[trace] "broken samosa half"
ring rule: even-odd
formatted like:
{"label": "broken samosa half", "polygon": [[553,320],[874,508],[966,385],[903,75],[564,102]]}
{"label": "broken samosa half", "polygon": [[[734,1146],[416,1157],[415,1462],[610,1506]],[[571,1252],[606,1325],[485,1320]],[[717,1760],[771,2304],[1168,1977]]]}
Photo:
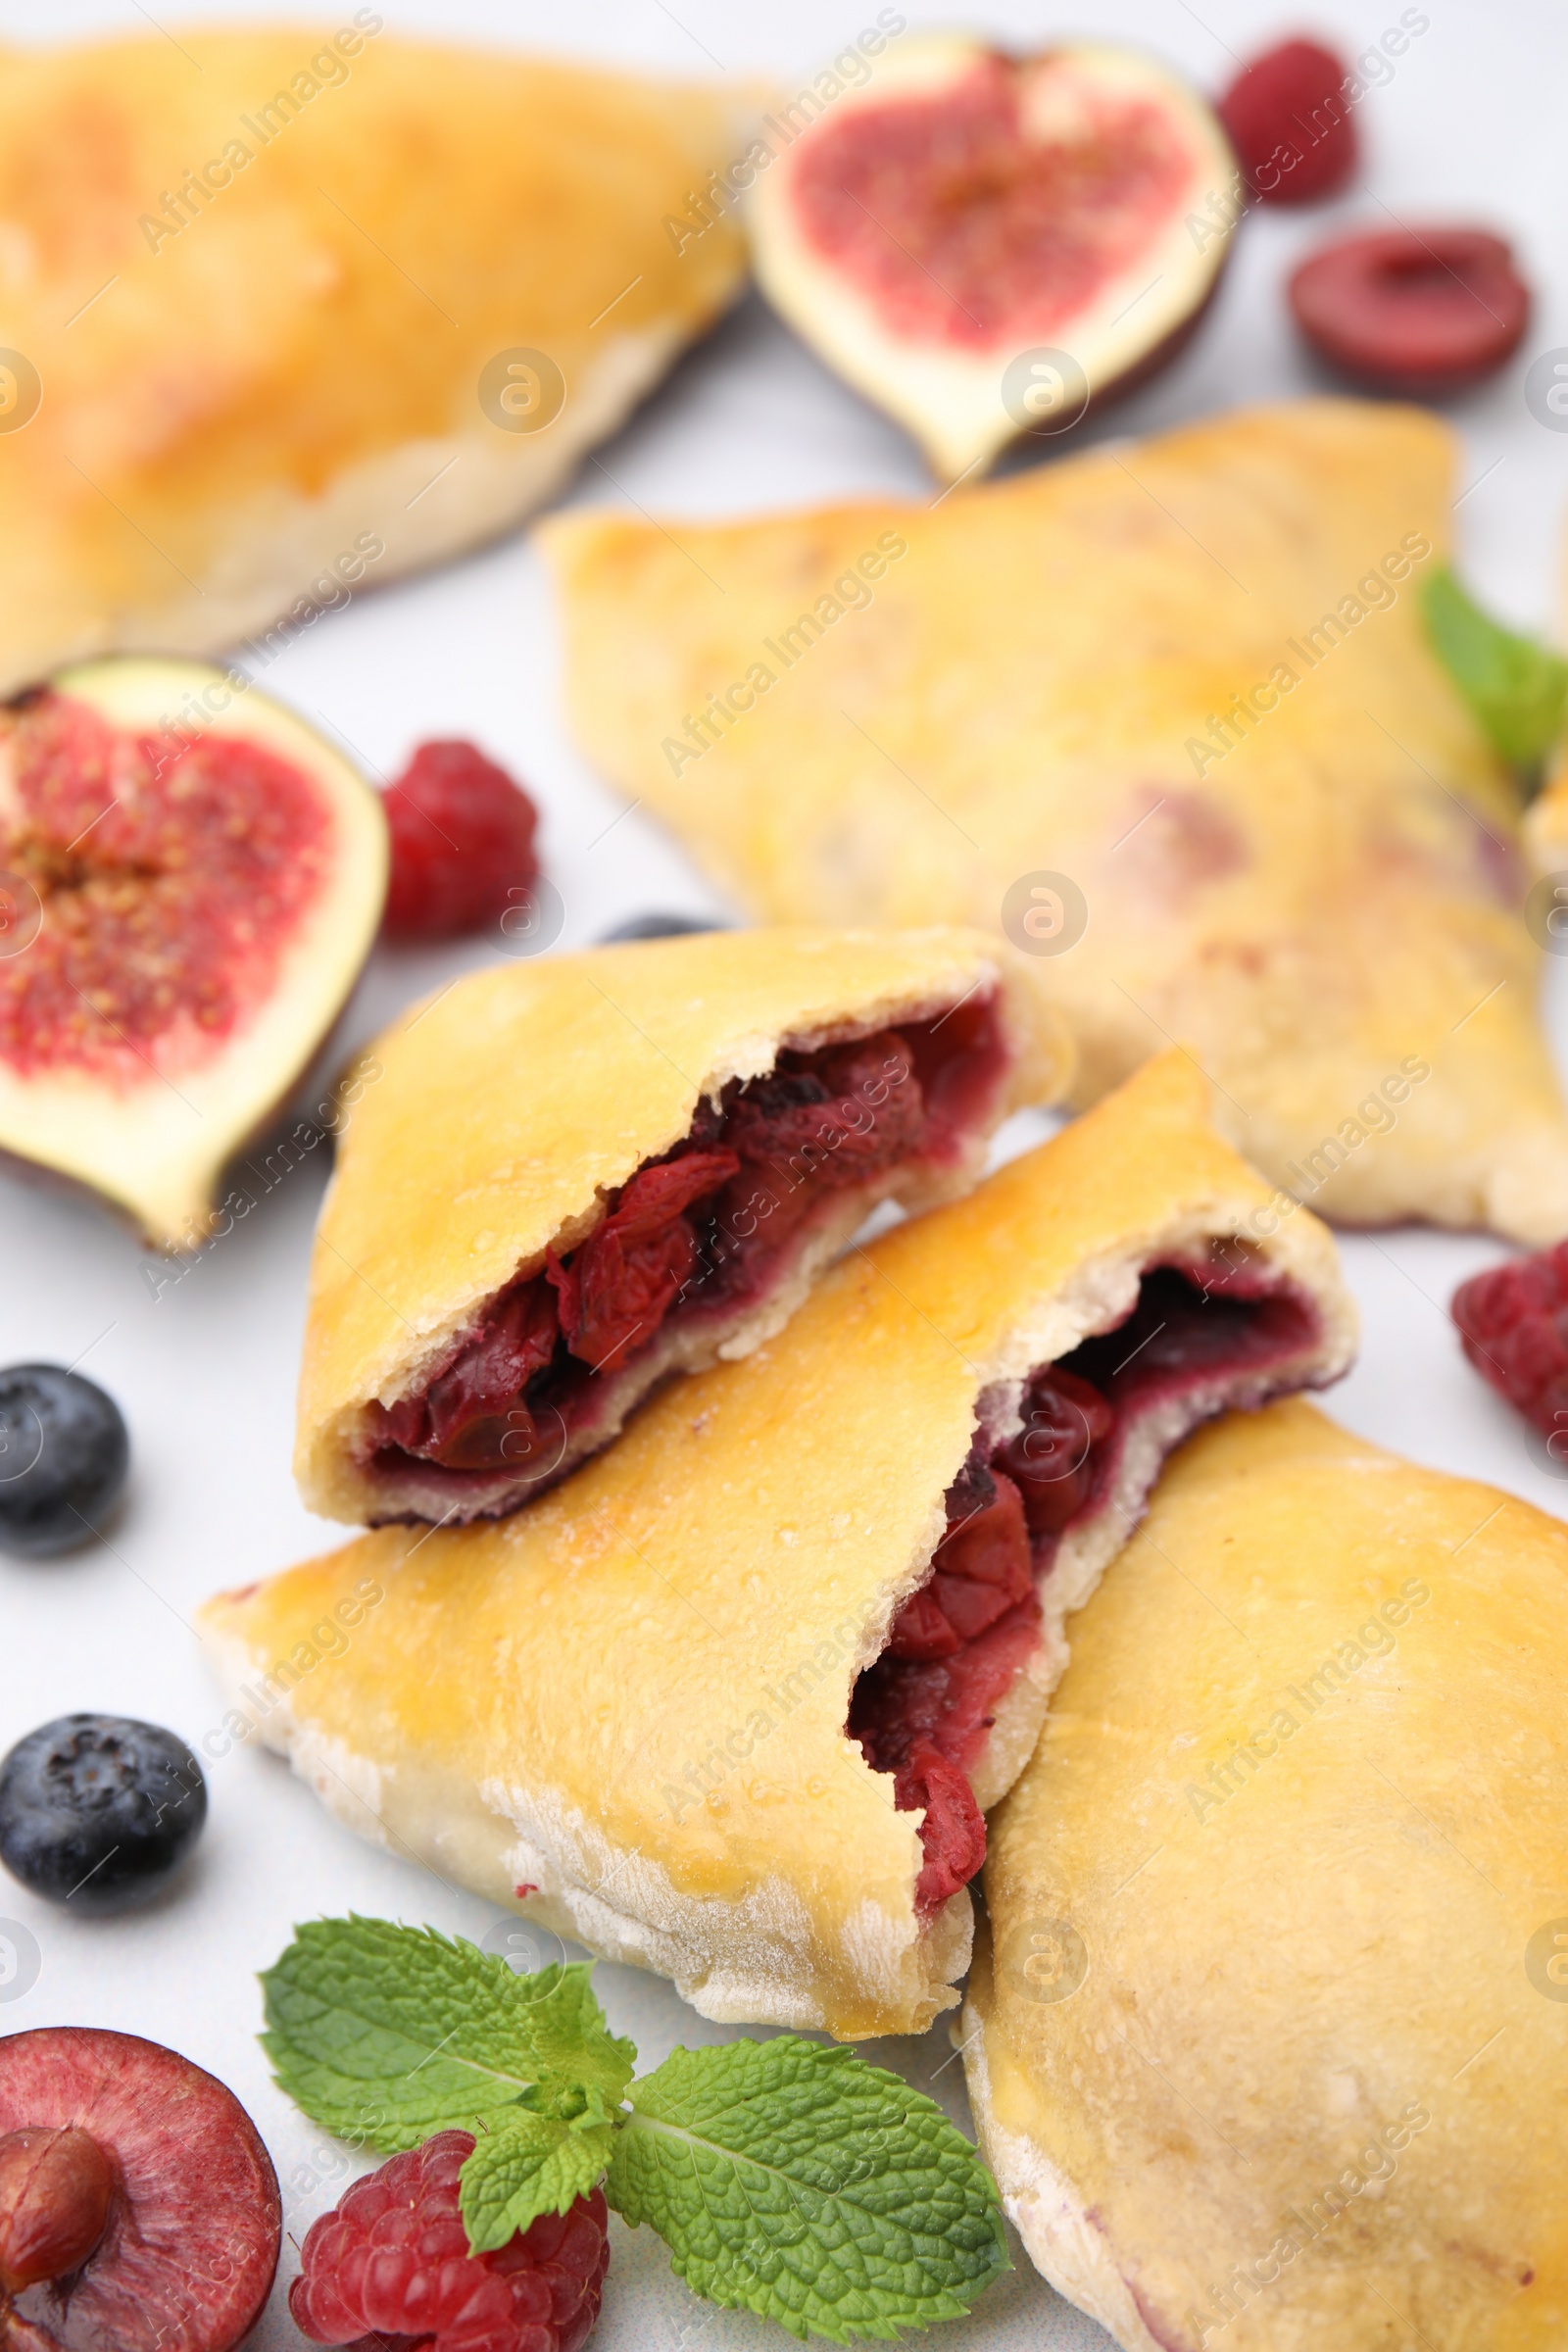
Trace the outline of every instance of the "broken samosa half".
{"label": "broken samosa half", "polygon": [[1253,1164],[1331,1218],[1361,1225],[1423,1218],[1541,1242],[1568,1231],[1568,1120],[1535,1008],[1542,959],[1524,922],[1518,795],[1426,643],[1418,591],[1447,547],[1457,441],[1440,419],[1410,408],[1320,399],[1212,418],[1148,442],[1100,449],[926,506],[882,502],[668,532],[634,515],[558,517],[541,534],[562,584],[571,719],[584,749],[617,785],[664,817],[718,883],[762,920],[977,922],[1008,932],[1080,1047],[1076,1102],[1087,1104],[1171,1039],[1192,1048],[1216,1085],[1216,1116]]}
{"label": "broken samosa half", "polygon": [[1009,953],[980,933],[757,931],[708,933],[498,966],[450,985],[376,1040],[363,1067],[315,1248],[300,1396],[296,1472],[311,1507],[351,1522],[466,1520],[514,1509],[611,1440],[638,1401],[664,1376],[744,1353],[784,1324],[818,1271],[883,1200],[920,1207],[966,1191],[980,1176],[989,1137],[1009,1110],[1060,1098],[1071,1066],[1058,1022],[1040,1005]]}
{"label": "broken samosa half", "polygon": [[269,661],[325,610],[379,582],[504,531],[557,489],[740,289],[744,241],[722,215],[679,252],[663,221],[746,145],[747,118],[732,96],[534,59],[400,41],[365,9],[335,33],[298,27],[192,30],[61,48],[5,50],[0,77],[0,538],[26,558],[7,565],[0,603],[0,692],[103,651],[203,654],[259,632]]}
{"label": "broken samosa half", "polygon": [[1210,1412],[1338,1376],[1353,1348],[1353,1316],[1327,1231],[1300,1209],[1281,1219],[1266,1188],[1208,1127],[1203,1081],[1175,1054],[968,1196],[851,1251],[780,1334],[749,1357],[665,1389],[609,1450],[553,1493],[501,1523],[367,1536],[331,1556],[209,1603],[203,1625],[229,1694],[228,1737],[261,1733],[349,1826],[605,1954],[663,1973],[709,2018],[823,2029],[843,2038],[921,2030],[956,2001],[972,1936],[967,1885],[986,1849],[984,1817],[1027,1761],[1066,1650],[1063,1630],[1135,1522],[1166,1449]]}
{"label": "broken samosa half", "polygon": [[966,2066],[981,2144],[1035,2265],[1130,2352],[1377,2352],[1405,2341],[1439,2352],[1547,2352],[1568,2324],[1568,2227],[1558,2178],[1568,1972],[1568,1761],[1559,1727],[1568,1658],[1568,1530],[1515,1497],[1398,1460],[1295,1400],[1204,1431],[1167,1467],[1137,1535],[1073,1628],[1073,1655],[1033,1760],[990,1827],[986,1909],[964,2018]]}

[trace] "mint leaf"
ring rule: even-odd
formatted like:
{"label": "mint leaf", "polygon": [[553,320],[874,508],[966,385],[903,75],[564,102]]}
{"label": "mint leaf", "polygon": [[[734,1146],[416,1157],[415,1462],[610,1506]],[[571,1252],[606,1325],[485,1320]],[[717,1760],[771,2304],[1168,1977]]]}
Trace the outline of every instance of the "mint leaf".
{"label": "mint leaf", "polygon": [[1538,769],[1561,732],[1568,699],[1568,662],[1533,641],[1504,629],[1478,607],[1445,564],[1428,577],[1422,588],[1422,612],[1429,642],[1496,753],[1508,763],[1528,774]]}
{"label": "mint leaf", "polygon": [[632,2043],[611,2036],[590,1984],[589,1965],[552,1966],[530,1977],[515,1977],[504,1959],[428,1931],[354,1917],[308,1923],[263,1980],[269,2030],[262,2037],[280,2086],[316,2121],[339,2135],[387,2153],[410,2148],[441,2130],[495,2128],[534,2086],[581,2087],[614,2107],[625,2092],[635,2055]]}
{"label": "mint leaf", "polygon": [[671,2246],[674,2269],[696,2292],[728,2308],[746,2308],[777,2321],[803,2341],[812,2329],[840,2344],[859,2335],[895,2340],[901,2328],[962,2316],[985,2285],[1007,2267],[997,2190],[976,2152],[928,2098],[851,2052],[782,2036],[692,2051],[680,2049],[634,2086],[634,2115],[614,2138],[606,2192],[628,2224],[649,2223]]}
{"label": "mint leaf", "polygon": [[542,2213],[564,2213],[578,2195],[588,2193],[608,2168],[613,2127],[587,2114],[572,2122],[522,2110],[506,2119],[488,2137],[481,2137],[463,2168],[460,2180],[460,2209],[473,2253],[499,2249]]}

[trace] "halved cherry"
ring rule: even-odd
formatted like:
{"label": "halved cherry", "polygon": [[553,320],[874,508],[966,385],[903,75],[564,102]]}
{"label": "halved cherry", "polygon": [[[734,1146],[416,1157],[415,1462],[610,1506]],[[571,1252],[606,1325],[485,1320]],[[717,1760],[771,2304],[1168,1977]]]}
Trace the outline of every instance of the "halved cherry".
{"label": "halved cherry", "polygon": [[0,2345],[33,2352],[230,2352],[250,2330],[268,2298],[279,2253],[281,2219],[276,2176],[253,2123],[226,2086],[172,2050],[116,2031],[62,2026],[0,2037]]}
{"label": "halved cherry", "polygon": [[1529,320],[1531,297],[1505,241],[1482,229],[1435,227],[1360,234],[1323,248],[1298,267],[1290,281],[1289,298],[1298,328],[1317,351],[1344,373],[1372,388],[1423,398],[1463,389],[1494,372],[1517,348]]}

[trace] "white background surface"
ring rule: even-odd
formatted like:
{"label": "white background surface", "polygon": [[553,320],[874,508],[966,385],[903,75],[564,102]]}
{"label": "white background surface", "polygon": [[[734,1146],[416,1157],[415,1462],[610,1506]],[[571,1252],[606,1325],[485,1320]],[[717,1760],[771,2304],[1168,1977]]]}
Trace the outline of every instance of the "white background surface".
{"label": "white background surface", "polygon": [[[0,1181],[0,1360],[76,1361],[120,1399],[133,1432],[133,1489],[108,1543],[50,1565],[0,1561],[0,1749],[46,1718],[80,1707],[122,1711],[168,1724],[197,1742],[220,1713],[187,1621],[207,1592],[280,1567],[338,1539],[300,1506],[287,1470],[308,1249],[325,1168],[302,1166],[179,1283],[155,1299],[138,1248],[105,1216]],[[1430,0],[1431,25],[1357,111],[1367,160],[1361,185],[1333,206],[1253,218],[1210,319],[1178,367],[1115,414],[1105,430],[1138,432],[1227,405],[1312,388],[1284,313],[1282,280],[1293,256],[1342,225],[1478,220],[1510,235],[1539,300],[1524,349],[1503,375],[1452,408],[1470,456],[1460,556],[1474,587],[1504,614],[1538,627],[1553,619],[1567,439],[1537,424],[1521,396],[1529,359],[1568,339],[1567,16],[1557,10]],[[229,2082],[256,2117],[277,2164],[294,2237],[335,2199],[340,2180],[299,2188],[295,2173],[342,2161],[270,2085],[258,2046],[256,1971],[275,1958],[296,1919],[356,1907],[480,1937],[497,1923],[488,1906],[354,1841],[273,1759],[241,1751],[209,1766],[212,1817],[192,1872],[158,1907],[121,1922],[77,1922],[0,1877],[0,1913],[29,1928],[41,1951],[37,1982],[0,2011],[0,2032],[60,2021],[118,2027],[172,2043]],[[625,816],[567,746],[558,713],[553,620],[540,565],[519,536],[441,572],[366,596],[319,622],[269,670],[268,688],[337,730],[385,775],[429,734],[471,734],[528,783],[544,807],[543,854],[566,904],[565,948],[636,910],[714,906],[678,853],[636,813]],[[578,499],[713,515],[875,490],[930,494],[912,446],[832,378],[753,297],[682,368],[578,483]],[[1345,1239],[1346,1265],[1366,1316],[1361,1363],[1329,1401],[1344,1422],[1429,1464],[1483,1477],[1562,1514],[1568,1490],[1534,1466],[1520,1425],[1466,1368],[1445,1311],[1455,1282],[1502,1252],[1489,1240],[1400,1232]],[[780,9],[717,0],[616,0],[575,13],[498,0],[382,1],[390,29],[568,51],[664,73],[805,75],[875,15],[820,0]],[[1303,23],[1360,50],[1399,17],[1396,0],[1288,10],[1165,0],[1054,10],[958,0],[945,11],[1024,47],[1072,31],[1141,39],[1216,90],[1245,56]],[[616,2226],[599,2352],[783,2345],[782,2332],[699,2306],[670,2276],[659,2241]],[[1107,2343],[1023,2265],[942,2341],[1012,2352]],[[606,1966],[597,1979],[612,2019],[654,2064],[673,2042],[721,2038],[657,1981]],[[0,6],[0,33],[14,41],[155,29],[133,0],[53,0],[49,9]],[[378,956],[354,1012],[358,1036],[488,950]],[[966,2123],[958,2065],[941,2029],[926,2040],[872,2051],[933,2087]],[[282,2304],[295,2257],[290,2247],[257,2343],[272,2352],[299,2342]],[[163,25],[261,12],[163,0]]]}

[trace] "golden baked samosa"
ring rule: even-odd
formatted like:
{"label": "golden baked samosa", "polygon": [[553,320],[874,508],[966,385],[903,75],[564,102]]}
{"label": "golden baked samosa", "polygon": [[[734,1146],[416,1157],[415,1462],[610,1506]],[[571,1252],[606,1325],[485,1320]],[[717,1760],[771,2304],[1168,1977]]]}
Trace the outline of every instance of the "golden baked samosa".
{"label": "golden baked samosa", "polygon": [[719,91],[661,85],[541,59],[463,51],[397,39],[372,8],[339,25],[173,32],[0,55],[0,536],[10,554],[0,594],[0,691],[26,684],[65,661],[109,651],[211,652],[288,616],[297,629],[355,591],[501,532],[559,486],[582,452],[609,433],[739,287],[745,248],[723,218],[678,251],[662,220],[746,142],[739,109]]}
{"label": "golden baked samosa", "polygon": [[1490,1488],[1417,1467],[1350,1436],[1300,1401],[1219,1422],[1173,1457],[1146,1521],[1072,1628],[1073,1654],[1034,1758],[990,1825],[986,1910],[965,2014],[965,2061],[981,2142],[1031,2258],[1129,2352],[1551,2352],[1568,2334],[1568,2224],[1560,2184],[1568,1998],[1568,1755],[1560,1726],[1568,1654],[1568,1532],[1558,1520]]}
{"label": "golden baked samosa", "polygon": [[1083,1104],[1173,1039],[1208,1071],[1230,1139],[1284,1191],[1348,1223],[1424,1218],[1541,1242],[1568,1231],[1568,1120],[1535,1011],[1541,955],[1524,922],[1517,794],[1427,645],[1418,610],[1421,583],[1446,551],[1458,444],[1446,424],[1416,409],[1317,399],[1208,419],[1142,444],[1111,444],[926,505],[881,500],[755,521],[672,525],[604,512],[556,518],[542,533],[563,588],[570,713],[579,741],[616,784],[664,817],[718,884],[766,920],[986,923],[1009,931],[1077,1038]]}

